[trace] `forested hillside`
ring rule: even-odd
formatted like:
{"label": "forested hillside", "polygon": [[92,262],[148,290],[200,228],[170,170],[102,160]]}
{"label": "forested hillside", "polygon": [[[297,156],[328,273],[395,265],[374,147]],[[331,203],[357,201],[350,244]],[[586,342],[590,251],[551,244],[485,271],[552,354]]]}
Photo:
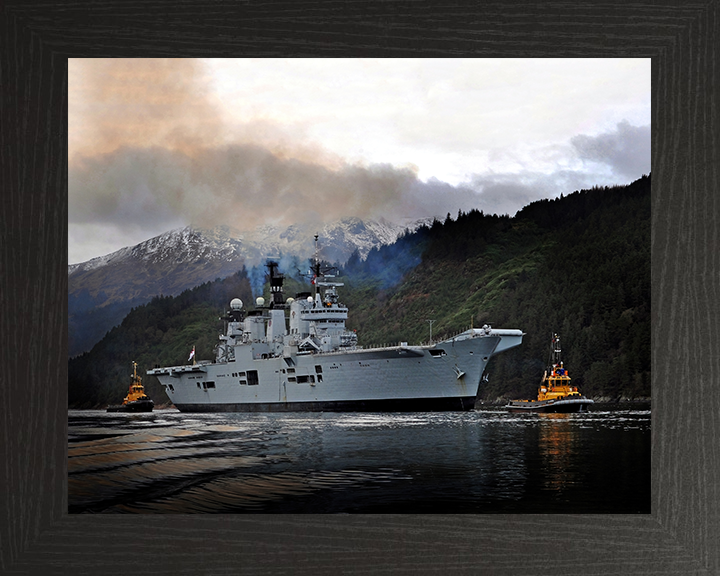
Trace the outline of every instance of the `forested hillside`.
{"label": "forested hillside", "polygon": [[[535,392],[548,358],[551,334],[560,333],[566,362],[575,383],[589,396],[617,397],[650,397],[650,179],[649,175],[628,186],[581,191],[553,200],[534,202],[512,218],[491,216],[475,211],[436,224],[415,236],[422,251],[422,261],[408,272],[401,283],[391,288],[382,280],[371,281],[367,275],[357,282],[350,274],[348,283],[352,288],[344,299],[354,312],[350,326],[358,329],[364,342],[428,341],[431,319],[434,340],[486,322],[498,328],[520,328],[526,333],[523,346],[493,358],[488,367],[489,383],[482,386],[478,397],[492,400],[500,396],[531,397]],[[390,248],[370,254],[364,269],[405,267],[403,255],[393,256]]]}
{"label": "forested hillside", "polygon": [[[232,298],[239,297],[247,303],[253,298],[245,269],[232,276],[185,291],[177,297],[159,296],[148,303],[133,309],[118,326],[114,327],[91,351],[69,360],[69,406],[80,408],[98,407],[110,403],[121,403],[128,390],[133,361],[138,362],[138,371],[142,373],[157,364],[185,364],[194,345],[198,358],[212,358],[218,334],[223,323],[218,319]],[[158,405],[166,401],[166,394],[155,377],[143,376],[146,392]]]}
{"label": "forested hillside", "polygon": [[[431,319],[434,340],[486,322],[497,328],[520,328],[526,333],[523,346],[494,357],[488,366],[489,382],[482,385],[478,396],[486,401],[502,397],[533,397],[547,360],[551,333],[560,333],[566,364],[575,383],[590,397],[650,397],[650,175],[627,186],[580,191],[557,199],[534,202],[512,218],[473,211],[452,216],[401,236],[395,244],[371,250],[364,261],[354,254],[341,270],[346,286],[340,290],[342,299],[350,308],[349,328],[357,329],[362,346],[407,341],[412,344],[428,341]],[[223,323],[218,320],[234,296],[251,303],[252,292],[244,269],[229,278],[202,285],[175,298],[161,296],[134,310],[88,353],[69,361],[69,403],[71,407],[95,407],[121,401],[127,389],[133,359],[142,371],[155,366],[184,364],[194,344],[199,358],[210,359]],[[158,403],[166,402],[165,395],[154,376],[143,378],[149,395]],[[297,278],[286,281],[286,296],[310,287]]]}

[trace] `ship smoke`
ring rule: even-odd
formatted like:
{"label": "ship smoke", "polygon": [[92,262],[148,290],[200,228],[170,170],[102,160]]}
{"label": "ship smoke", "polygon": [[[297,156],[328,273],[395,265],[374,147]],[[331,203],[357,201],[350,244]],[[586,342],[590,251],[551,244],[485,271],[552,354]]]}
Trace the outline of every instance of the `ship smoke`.
{"label": "ship smoke", "polygon": [[[281,255],[277,256],[268,255],[268,258],[278,262],[278,272],[284,274],[286,278],[295,278],[309,282],[308,274],[311,264],[309,259],[291,255]],[[263,295],[264,287],[267,280],[267,268],[263,263],[251,266],[247,269],[249,281],[254,299]],[[285,295],[285,299],[295,295],[288,292]]]}
{"label": "ship smoke", "polygon": [[301,127],[280,125],[266,118],[248,117],[243,124],[228,124],[209,92],[210,81],[201,62],[183,59],[115,60],[70,61],[69,74],[74,96],[69,99],[69,120],[72,137],[69,143],[69,211],[71,224],[97,224],[126,233],[146,231],[153,236],[161,226],[167,229],[188,224],[202,228],[224,224],[245,232],[261,225],[317,224],[351,216],[399,221],[471,209],[477,205],[477,194],[469,188],[452,186],[436,180],[419,181],[415,167],[395,167],[388,164],[351,164],[307,140]]}
{"label": "ship smoke", "polygon": [[160,221],[169,226],[187,223],[200,227],[227,225],[239,230],[251,230],[264,223],[287,226],[293,223],[311,224],[335,221],[350,216],[375,219],[381,217],[394,221],[472,209],[477,203],[477,194],[470,189],[452,186],[438,181],[420,182],[412,170],[385,165],[356,166],[347,165],[338,170],[297,160],[279,158],[266,149],[251,144],[236,144],[221,147],[195,150],[193,154],[161,148],[123,148],[105,155],[83,158],[70,168],[69,177],[71,222],[131,223],[140,227],[156,227]]}

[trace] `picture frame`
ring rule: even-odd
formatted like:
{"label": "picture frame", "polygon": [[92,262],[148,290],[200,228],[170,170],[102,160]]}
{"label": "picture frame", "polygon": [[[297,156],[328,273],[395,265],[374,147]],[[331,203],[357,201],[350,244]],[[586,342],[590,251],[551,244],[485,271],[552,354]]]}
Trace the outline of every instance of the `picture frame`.
{"label": "picture frame", "polygon": [[[704,575],[720,571],[720,500],[715,492],[719,473],[718,366],[717,230],[718,150],[717,102],[718,2],[668,3],[660,0],[626,3],[460,3],[304,4],[209,2],[196,6],[151,0],[138,6],[109,1],[86,5],[36,5],[10,0],[0,8],[0,78],[4,95],[0,155],[3,188],[8,192],[2,212],[2,353],[4,401],[0,411],[2,457],[0,503],[0,572],[11,574],[314,574],[408,573],[417,574],[623,574]],[[127,517],[67,514],[67,57],[126,56],[305,56],[588,57],[652,57],[652,171],[653,175],[652,286],[652,513],[648,515],[438,515],[418,517],[402,515],[192,515]]]}

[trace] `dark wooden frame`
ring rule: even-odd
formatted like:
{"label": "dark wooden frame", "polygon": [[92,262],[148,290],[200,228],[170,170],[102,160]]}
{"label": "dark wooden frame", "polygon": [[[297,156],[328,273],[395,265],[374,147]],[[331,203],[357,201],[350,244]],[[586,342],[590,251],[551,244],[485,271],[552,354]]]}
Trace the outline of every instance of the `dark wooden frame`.
{"label": "dark wooden frame", "polygon": [[[6,0],[0,7],[0,186],[3,206],[0,212],[1,295],[0,410],[0,574],[189,574],[406,574],[699,575],[720,574],[720,387],[717,382],[720,369],[719,133],[719,0],[681,2],[658,0],[511,2],[357,2],[337,0],[316,3],[239,0],[121,2],[117,0],[51,4]],[[67,57],[132,56],[229,56],[652,57],[653,107],[652,337],[653,355],[652,515],[605,515],[317,516],[70,516],[66,513],[67,189]]]}

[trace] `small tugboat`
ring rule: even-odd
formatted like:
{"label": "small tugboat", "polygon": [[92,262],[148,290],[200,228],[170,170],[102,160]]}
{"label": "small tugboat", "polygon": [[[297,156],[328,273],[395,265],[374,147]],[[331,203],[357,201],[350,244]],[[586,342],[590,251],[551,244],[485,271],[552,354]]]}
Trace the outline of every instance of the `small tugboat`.
{"label": "small tugboat", "polygon": [[589,405],[594,403],[592,399],[582,396],[576,387],[570,385],[570,377],[561,359],[560,341],[558,335],[553,334],[549,365],[543,376],[536,400],[511,400],[506,407],[510,412],[563,413],[587,411]]}
{"label": "small tugboat", "polygon": [[128,394],[121,405],[109,405],[106,412],[152,412],[155,403],[145,394],[143,386],[141,382],[141,377],[136,373],[137,363],[133,362],[134,372],[132,376],[132,381],[130,385]]}

